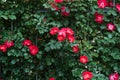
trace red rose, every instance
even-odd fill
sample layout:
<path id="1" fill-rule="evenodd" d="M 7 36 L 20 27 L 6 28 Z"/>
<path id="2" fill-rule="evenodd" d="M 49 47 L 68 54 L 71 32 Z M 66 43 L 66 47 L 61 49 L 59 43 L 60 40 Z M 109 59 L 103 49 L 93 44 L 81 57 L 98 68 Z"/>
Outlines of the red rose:
<path id="1" fill-rule="evenodd" d="M 58 35 L 64 36 L 66 39 L 66 28 L 60 28 L 62 29 L 58 31 Z"/>
<path id="2" fill-rule="evenodd" d="M 66 7 L 64 5 L 61 9 L 61 12 L 62 16 L 66 16 L 67 18 L 70 14 L 70 10 Z"/>
<path id="3" fill-rule="evenodd" d="M 119 74 L 116 72 L 110 75 L 109 76 L 109 80 L 119 80 Z"/>
<path id="4" fill-rule="evenodd" d="M 51 27 L 50 33 L 51 35 L 55 35 L 59 30 L 58 27 L 53 27 L 52 29 Z"/>
<path id="5" fill-rule="evenodd" d="M 56 79 L 52 77 L 50 78 L 48 79 L 50 80 L 56 80 Z"/>
<path id="6" fill-rule="evenodd" d="M 119 13 L 120 11 L 120 4 L 116 4 L 116 8 Z"/>
<path id="7" fill-rule="evenodd" d="M 72 51 L 75 53 L 78 53 L 80 49 L 79 48 L 77 45 L 72 47 Z"/>
<path id="8" fill-rule="evenodd" d="M 33 45 L 30 45 L 29 48 L 31 56 L 32 55 L 36 55 L 37 54 L 39 50 L 37 46 Z"/>
<path id="9" fill-rule="evenodd" d="M 3 45 L 0 45 L 0 50 L 3 52 L 7 52 L 7 47 L 4 43 Z"/>
<path id="10" fill-rule="evenodd" d="M 62 42 L 63 41 L 67 38 L 66 37 L 62 35 L 58 35 L 57 37 L 58 41 Z"/>
<path id="11" fill-rule="evenodd" d="M 67 35 L 74 35 L 74 31 L 70 28 L 66 28 L 66 31 Z"/>
<path id="12" fill-rule="evenodd" d="M 115 25 L 112 23 L 108 23 L 107 26 L 107 30 L 112 31 L 116 30 L 115 29 Z"/>
<path id="13" fill-rule="evenodd" d="M 56 4 L 52 4 L 52 8 L 57 11 L 59 10 L 58 6 Z"/>
<path id="14" fill-rule="evenodd" d="M 99 12 L 95 12 L 95 20 L 96 22 L 101 24 L 103 21 L 103 15 L 98 13 Z"/>
<path id="15" fill-rule="evenodd" d="M 107 0 L 98 0 L 97 3 L 99 8 L 104 8 L 108 5 Z"/>
<path id="16" fill-rule="evenodd" d="M 25 39 L 22 44 L 25 46 L 29 46 L 33 44 L 32 43 L 31 40 L 27 39 Z"/>
<path id="17" fill-rule="evenodd" d="M 58 31 L 58 36 L 57 37 L 58 41 L 62 42 L 63 41 L 66 39 L 66 28 L 60 28 L 62 29 Z"/>
<path id="18" fill-rule="evenodd" d="M 74 42 L 75 41 L 75 37 L 71 35 L 68 35 L 67 38 L 69 41 L 70 42 Z"/>
<path id="19" fill-rule="evenodd" d="M 84 80 L 88 80 L 92 79 L 93 75 L 92 76 L 92 72 L 88 71 L 84 71 L 82 74 L 82 76 Z"/>
<path id="20" fill-rule="evenodd" d="M 89 61 L 87 56 L 83 55 L 84 56 L 80 56 L 79 61 L 80 62 L 84 64 L 85 64 Z"/>
<path id="21" fill-rule="evenodd" d="M 5 41 L 4 43 L 7 47 L 8 48 L 12 47 L 13 45 L 14 47 L 14 42 L 12 41 Z"/>
<path id="22" fill-rule="evenodd" d="M 63 2 L 63 0 L 54 0 L 54 2 L 59 3 Z"/>

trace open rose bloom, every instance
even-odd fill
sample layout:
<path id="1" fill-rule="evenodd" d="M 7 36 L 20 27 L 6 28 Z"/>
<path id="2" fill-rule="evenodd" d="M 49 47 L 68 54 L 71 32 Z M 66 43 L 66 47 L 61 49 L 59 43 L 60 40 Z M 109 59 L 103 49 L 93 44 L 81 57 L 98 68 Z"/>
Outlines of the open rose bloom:
<path id="1" fill-rule="evenodd" d="M 119 80 L 119 75 L 116 71 L 115 73 L 109 75 L 109 80 Z"/>
<path id="2" fill-rule="evenodd" d="M 107 0 L 97 0 L 97 3 L 99 8 L 103 8 L 107 7 L 108 3 L 107 4 Z"/>
<path id="3" fill-rule="evenodd" d="M 91 80 L 93 76 L 92 72 L 88 71 L 84 71 L 82 74 L 83 80 Z"/>
<path id="4" fill-rule="evenodd" d="M 115 29 L 115 25 L 112 23 L 108 23 L 107 26 L 107 30 L 110 31 L 114 31 Z"/>
<path id="5" fill-rule="evenodd" d="M 94 17 L 95 15 L 95 21 L 100 24 L 103 22 L 103 15 L 98 13 L 99 12 L 95 12 Z"/>

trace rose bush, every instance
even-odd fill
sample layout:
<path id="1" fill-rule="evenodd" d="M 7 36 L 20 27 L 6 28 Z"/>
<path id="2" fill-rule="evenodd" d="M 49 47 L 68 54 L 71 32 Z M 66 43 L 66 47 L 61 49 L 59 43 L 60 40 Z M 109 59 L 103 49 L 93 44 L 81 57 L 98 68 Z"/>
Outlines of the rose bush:
<path id="1" fill-rule="evenodd" d="M 25 0 L 1 0 L 0 3 L 0 79 L 11 80 L 109 80 L 107 79 L 114 80 L 118 80 L 120 75 L 120 29 L 120 1 L 118 0 L 72 0 Z"/>

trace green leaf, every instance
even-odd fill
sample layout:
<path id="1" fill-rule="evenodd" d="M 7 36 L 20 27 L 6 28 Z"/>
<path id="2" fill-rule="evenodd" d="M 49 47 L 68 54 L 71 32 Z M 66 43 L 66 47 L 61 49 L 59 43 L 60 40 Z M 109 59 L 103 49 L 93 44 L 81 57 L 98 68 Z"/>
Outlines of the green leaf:
<path id="1" fill-rule="evenodd" d="M 16 16 L 14 15 L 10 15 L 8 16 L 11 20 L 15 20 L 16 18 Z"/>

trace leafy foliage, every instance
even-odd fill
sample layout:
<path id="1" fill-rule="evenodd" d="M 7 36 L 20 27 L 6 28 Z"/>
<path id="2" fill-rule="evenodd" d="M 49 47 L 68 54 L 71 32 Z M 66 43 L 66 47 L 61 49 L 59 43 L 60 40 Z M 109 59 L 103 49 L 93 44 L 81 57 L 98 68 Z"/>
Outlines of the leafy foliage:
<path id="1" fill-rule="evenodd" d="M 43 0 L 1 0 L 0 3 L 0 44 L 3 44 L 4 41 L 9 40 L 13 40 L 15 44 L 12 48 L 8 49 L 6 53 L 4 53 L 0 51 L 0 65 L 2 68 L 2 74 L 0 74 L 0 78 L 1 76 L 7 80 L 48 80 L 50 76 L 51 77 L 55 77 L 58 80 L 78 80 L 82 79 L 81 75 L 84 70 L 88 70 L 92 72 L 94 76 L 93 76 L 92 80 L 106 80 L 108 79 L 108 75 L 114 72 L 114 71 L 119 72 L 120 72 L 120 31 L 120 13 L 116 12 L 115 6 L 111 8 L 108 7 L 104 9 L 99 9 L 97 5 L 97 0 L 87 0 L 65 1 L 56 5 L 60 8 L 63 6 L 67 6 L 70 11 L 70 16 L 66 17 L 62 16 L 60 10 L 56 11 L 52 8 L 50 2 L 54 1 L 52 0 L 47 1 Z M 56 26 L 61 28 L 64 27 L 69 27 L 73 29 L 75 33 L 76 42 L 72 43 L 68 42 L 67 40 L 63 42 L 61 42 L 57 41 L 56 36 L 51 36 L 49 33 L 50 29 Z M 22 41 L 27 38 L 30 39 L 34 42 L 33 43 L 37 45 L 39 49 L 39 53 L 35 56 L 30 55 L 29 52 L 28 48 L 22 45 Z M 104 23 L 100 24 L 96 23 L 94 20 L 95 17 L 94 14 L 96 11 L 104 15 Z M 89 59 L 89 62 L 85 65 L 79 62 L 79 56 L 82 55 L 87 55 Z M 109 21 L 114 23 L 116 27 L 115 31 L 111 32 L 106 29 L 106 25 Z M 72 46 L 77 44 L 78 45 L 80 49 L 79 53 L 73 53 L 72 50 Z M 120 1 L 116 0 L 116 3 L 120 3 Z"/>

